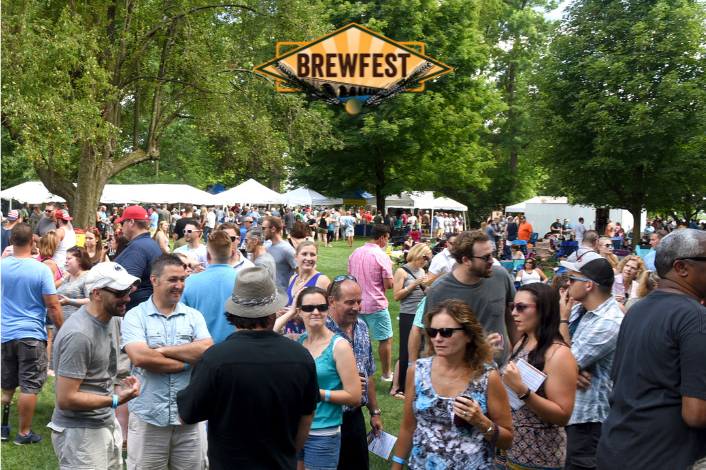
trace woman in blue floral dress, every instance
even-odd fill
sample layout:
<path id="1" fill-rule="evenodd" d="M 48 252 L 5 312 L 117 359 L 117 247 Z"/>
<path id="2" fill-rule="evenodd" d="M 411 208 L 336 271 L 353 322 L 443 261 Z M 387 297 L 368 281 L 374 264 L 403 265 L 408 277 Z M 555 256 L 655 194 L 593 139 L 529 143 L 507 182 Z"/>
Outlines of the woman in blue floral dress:
<path id="1" fill-rule="evenodd" d="M 410 453 L 409 468 L 417 470 L 488 470 L 493 468 L 493 447 L 507 449 L 512 443 L 513 433 L 508 396 L 497 371 L 489 366 L 492 362 L 493 348 L 486 342 L 482 327 L 468 304 L 459 300 L 446 300 L 427 311 L 426 332 L 430 339 L 426 358 L 417 360 L 408 370 L 404 414 L 393 462 L 393 470 L 401 470 Z"/>

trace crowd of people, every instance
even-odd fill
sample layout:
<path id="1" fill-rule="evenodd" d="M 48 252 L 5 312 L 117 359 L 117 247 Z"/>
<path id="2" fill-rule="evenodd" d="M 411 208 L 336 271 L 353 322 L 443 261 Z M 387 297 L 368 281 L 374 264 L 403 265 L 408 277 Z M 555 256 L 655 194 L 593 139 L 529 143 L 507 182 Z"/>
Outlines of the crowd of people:
<path id="1" fill-rule="evenodd" d="M 210 208 L 126 207 L 109 216 L 103 206 L 96 213 L 96 227 L 85 227 L 85 243 L 80 243 L 67 208 L 48 203 L 44 216 L 22 222 L 19 213 L 10 213 L 3 231 L 2 286 L 2 441 L 10 441 L 9 410 L 17 388 L 19 426 L 12 442 L 19 445 L 40 443 L 43 437 L 31 428 L 37 399 L 50 371 L 55 375 L 55 406 L 49 427 L 60 468 L 123 469 L 123 449 L 127 449 L 127 468 L 356 469 L 369 469 L 368 435 L 363 407 L 368 409 L 370 433 L 378 437 L 383 430 L 398 435 L 392 469 L 531 469 L 704 468 L 706 453 L 706 382 L 704 324 L 706 312 L 706 230 L 653 228 L 649 233 L 653 256 L 615 255 L 611 237 L 556 221 L 558 236 L 581 234 L 579 247 L 561 263 L 562 273 L 545 273 L 530 252 L 511 247 L 510 258 L 524 260 L 516 276 L 500 264 L 499 248 L 509 240 L 529 240 L 533 230 L 524 217 L 486 222 L 481 230 L 463 231 L 464 221 L 456 216 L 400 213 L 398 218 L 332 209 L 258 211 L 258 207 Z M 316 269 L 318 262 L 339 239 L 354 248 L 353 228 L 360 222 L 372 225 L 368 240 L 349 254 L 347 269 L 330 277 Z M 412 243 L 397 270 L 386 251 L 394 228 L 425 229 L 443 241 Z M 376 393 L 376 357 L 391 396 L 405 401 L 400 430 L 385 428 Z M 398 362 L 393 363 L 394 332 L 388 296 L 399 302 Z"/>

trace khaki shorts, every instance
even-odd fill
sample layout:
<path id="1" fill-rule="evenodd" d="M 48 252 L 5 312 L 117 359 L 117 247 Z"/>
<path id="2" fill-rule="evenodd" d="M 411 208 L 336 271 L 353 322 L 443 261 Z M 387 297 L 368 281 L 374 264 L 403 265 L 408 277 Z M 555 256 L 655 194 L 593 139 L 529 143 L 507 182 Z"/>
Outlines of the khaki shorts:
<path id="1" fill-rule="evenodd" d="M 123 470 L 122 445 L 122 431 L 117 418 L 112 424 L 99 428 L 62 428 L 51 423 L 46 425 L 52 429 L 52 443 L 56 454 L 59 460 L 59 470 L 93 469 L 118 470 Z"/>
<path id="2" fill-rule="evenodd" d="M 202 470 L 206 468 L 206 454 L 207 450 L 205 422 L 198 423 L 193 425 L 170 425 L 162 427 L 147 423 L 134 413 L 130 412 L 128 428 L 127 470 Z"/>
<path id="3" fill-rule="evenodd" d="M 29 338 L 13 340 L 2 343 L 1 348 L 2 361 L 1 386 L 2 390 L 15 390 L 19 385 L 21 393 L 30 394 L 38 394 L 46 381 L 48 360 L 45 341 Z"/>

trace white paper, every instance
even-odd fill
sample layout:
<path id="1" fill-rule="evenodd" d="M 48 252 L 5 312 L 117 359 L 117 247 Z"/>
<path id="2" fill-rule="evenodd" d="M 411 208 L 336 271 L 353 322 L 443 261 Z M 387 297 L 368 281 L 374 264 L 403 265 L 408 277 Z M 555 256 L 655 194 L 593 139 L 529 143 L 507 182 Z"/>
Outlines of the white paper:
<path id="1" fill-rule="evenodd" d="M 369 451 L 387 460 L 389 459 L 392 450 L 398 438 L 382 431 L 379 432 L 380 437 L 375 436 L 372 429 L 368 435 L 368 447 Z"/>
<path id="2" fill-rule="evenodd" d="M 536 392 L 539 387 L 540 387 L 546 378 L 546 374 L 538 370 L 523 359 L 519 359 L 516 364 L 524 383 L 531 391 Z M 511 388 L 505 385 L 509 398 L 512 409 L 516 410 L 522 408 L 525 404 Z"/>

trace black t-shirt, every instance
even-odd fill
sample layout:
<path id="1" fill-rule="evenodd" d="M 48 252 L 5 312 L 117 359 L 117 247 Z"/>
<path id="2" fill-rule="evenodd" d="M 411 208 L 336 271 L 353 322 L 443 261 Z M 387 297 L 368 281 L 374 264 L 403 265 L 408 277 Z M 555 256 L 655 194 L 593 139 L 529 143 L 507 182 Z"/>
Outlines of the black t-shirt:
<path id="1" fill-rule="evenodd" d="M 178 239 L 182 238 L 184 235 L 184 229 L 187 224 L 191 223 L 198 222 L 198 219 L 193 217 L 189 218 L 182 217 L 181 219 L 177 220 L 174 231 L 173 233 L 177 233 Z"/>
<path id="2" fill-rule="evenodd" d="M 518 227 L 517 223 L 513 222 L 507 224 L 507 232 L 508 240 L 509 240 L 513 241 L 517 239 L 518 231 Z"/>
<path id="3" fill-rule="evenodd" d="M 560 233 L 560 230 L 562 226 L 562 224 L 558 222 L 556 222 L 551 225 L 551 232 L 554 233 Z"/>
<path id="4" fill-rule="evenodd" d="M 622 322 L 613 361 L 611 375 L 614 385 L 609 399 L 610 412 L 602 427 L 602 434 L 597 453 L 597 468 L 603 470 L 620 469 L 628 468 L 684 470 L 700 458 L 706 456 L 706 429 L 694 429 L 687 426 L 682 417 L 682 396 L 706 400 L 706 308 L 690 296 L 659 291 L 654 291 L 631 307 Z"/>
<path id="5" fill-rule="evenodd" d="M 238 330 L 224 341 L 209 348 L 194 366 L 189 385 L 177 395 L 177 403 L 180 416 L 184 422 L 192 424 L 205 420 L 209 421 L 208 441 L 210 465 L 211 470 L 240 469 L 257 470 L 274 469 L 291 470 L 296 468 L 296 438 L 301 416 L 314 414 L 319 398 L 319 388 L 314 360 L 306 349 L 299 344 L 270 330 Z"/>

